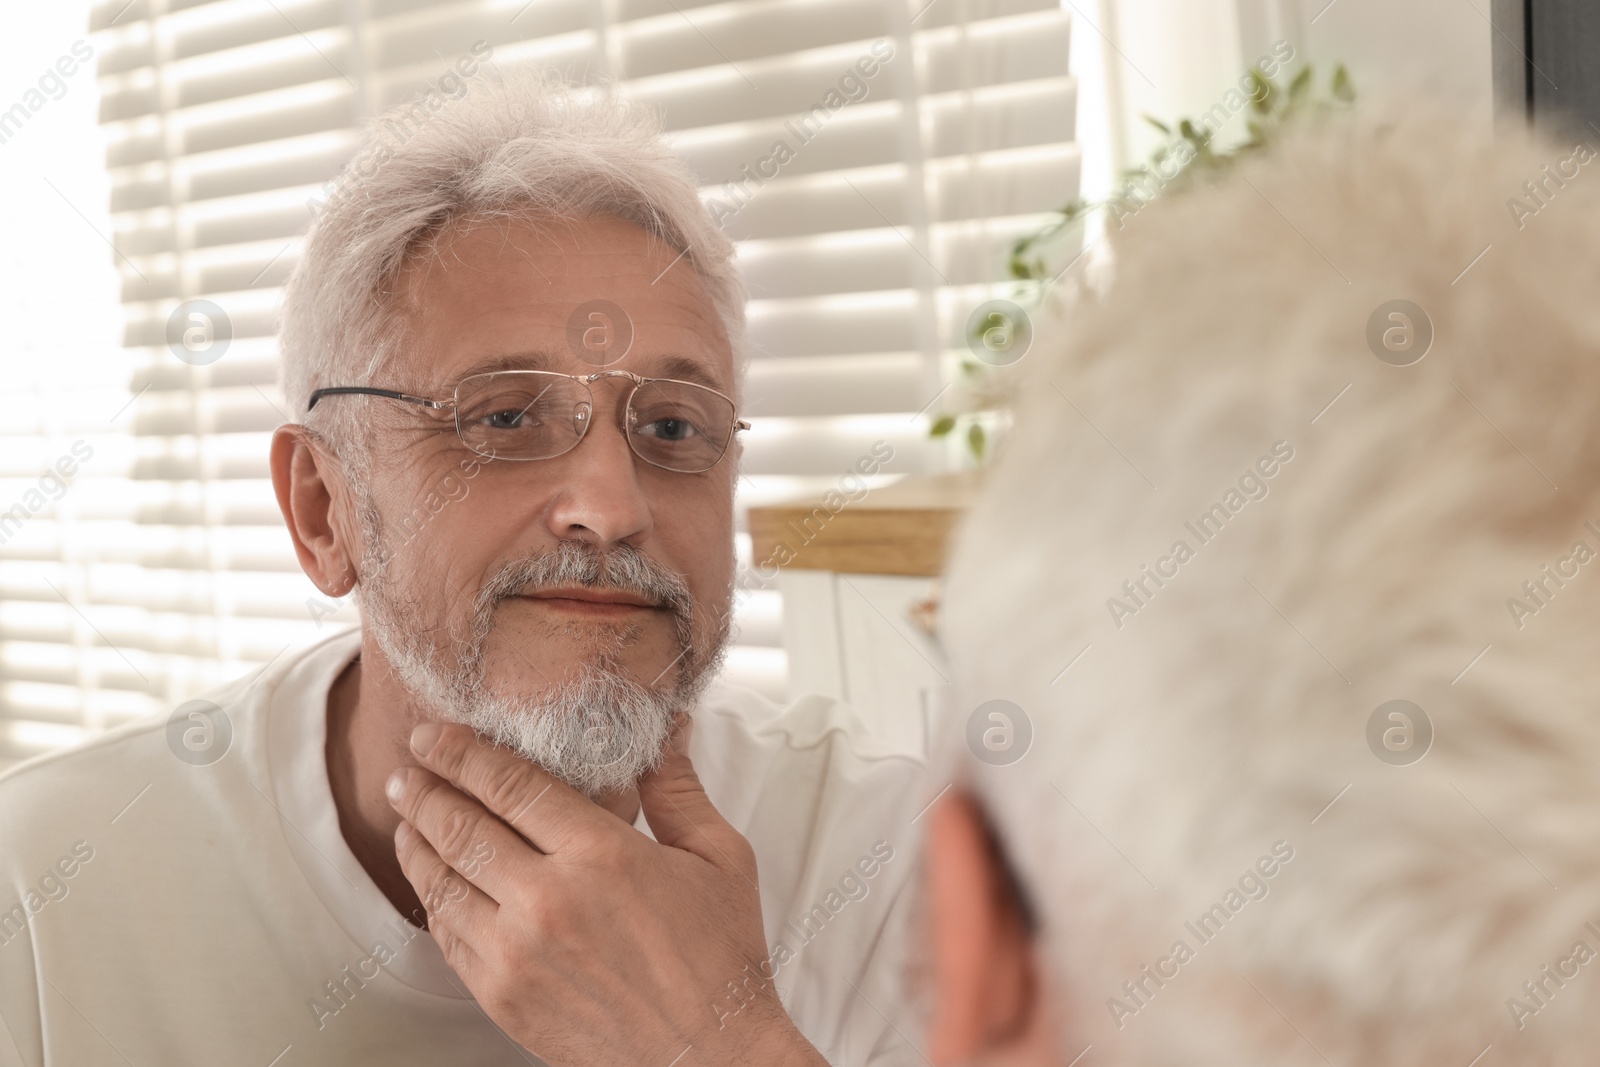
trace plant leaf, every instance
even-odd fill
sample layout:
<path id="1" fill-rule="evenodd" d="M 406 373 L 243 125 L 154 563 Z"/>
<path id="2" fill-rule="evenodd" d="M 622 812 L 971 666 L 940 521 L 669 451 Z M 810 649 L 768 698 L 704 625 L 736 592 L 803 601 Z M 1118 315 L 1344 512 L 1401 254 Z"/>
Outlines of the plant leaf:
<path id="1" fill-rule="evenodd" d="M 967 436 L 967 442 L 970 450 L 975 457 L 981 460 L 984 456 L 986 441 L 986 435 L 981 423 L 974 422 L 969 428 Z"/>
<path id="2" fill-rule="evenodd" d="M 929 429 L 929 437 L 941 437 L 950 433 L 956 425 L 956 420 L 954 416 L 947 414 L 940 414 Z"/>
<path id="3" fill-rule="evenodd" d="M 1347 68 L 1341 63 L 1336 68 L 1333 75 L 1331 91 L 1334 97 L 1342 102 L 1347 103 L 1353 102 L 1356 94 L 1350 80 Z"/>
<path id="4" fill-rule="evenodd" d="M 1289 97 L 1291 103 L 1298 102 L 1305 94 L 1310 87 L 1312 75 L 1312 67 L 1308 64 L 1292 80 L 1289 87 Z"/>
<path id="5" fill-rule="evenodd" d="M 1264 76 L 1256 68 L 1251 68 L 1250 75 L 1252 88 L 1251 95 L 1251 107 L 1254 112 L 1261 115 L 1269 114 L 1274 106 L 1274 99 L 1276 92 L 1272 82 Z"/>

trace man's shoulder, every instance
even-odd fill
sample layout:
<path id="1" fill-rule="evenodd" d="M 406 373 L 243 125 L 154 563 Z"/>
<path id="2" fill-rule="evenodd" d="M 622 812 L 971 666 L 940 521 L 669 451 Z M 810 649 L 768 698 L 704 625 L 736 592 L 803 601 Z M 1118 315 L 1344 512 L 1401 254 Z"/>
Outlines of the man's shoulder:
<path id="1" fill-rule="evenodd" d="M 36 853 L 60 851 L 62 833 L 82 834 L 92 827 L 111 827 L 147 790 L 195 776 L 183 774 L 210 761 L 200 743 L 238 748 L 249 718 L 247 693 L 258 672 L 248 675 L 178 707 L 178 713 L 190 708 L 201 717 L 178 717 L 171 711 L 155 712 L 95 736 L 75 746 L 42 754 L 0 774 L 0 871 L 19 862 L 31 863 Z"/>
<path id="2" fill-rule="evenodd" d="M 98 812 L 108 798 L 119 797 L 129 781 L 141 786 L 172 778 L 200 780 L 203 776 L 181 774 L 191 768 L 230 767 L 262 757 L 264 709 L 279 687 L 296 671 L 349 658 L 360 639 L 360 630 L 341 631 L 298 651 L 281 653 L 273 661 L 165 711 L 156 712 L 95 736 L 78 745 L 38 756 L 0 773 L 0 841 L 6 853 L 29 825 L 59 821 L 60 813 Z"/>
<path id="3" fill-rule="evenodd" d="M 98 836 L 97 831 L 112 828 L 121 808 L 134 799 L 141 788 L 163 773 L 160 758 L 164 723 L 161 716 L 150 716 L 101 734 L 75 747 L 34 758 L 0 775 L 0 886 L 9 891 L 48 868 L 77 840 Z"/>

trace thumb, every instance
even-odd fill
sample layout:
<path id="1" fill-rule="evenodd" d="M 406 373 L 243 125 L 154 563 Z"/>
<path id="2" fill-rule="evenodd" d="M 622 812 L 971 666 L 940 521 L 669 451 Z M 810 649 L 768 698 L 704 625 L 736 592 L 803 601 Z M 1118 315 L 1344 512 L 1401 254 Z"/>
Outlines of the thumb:
<path id="1" fill-rule="evenodd" d="M 661 844 L 685 850 L 719 866 L 726 866 L 734 861 L 734 851 L 746 848 L 741 837 L 716 809 L 707 795 L 688 754 L 688 743 L 693 724 L 684 715 L 668 744 L 664 746 L 661 766 L 641 779 L 638 786 L 641 808 L 656 839 Z"/>

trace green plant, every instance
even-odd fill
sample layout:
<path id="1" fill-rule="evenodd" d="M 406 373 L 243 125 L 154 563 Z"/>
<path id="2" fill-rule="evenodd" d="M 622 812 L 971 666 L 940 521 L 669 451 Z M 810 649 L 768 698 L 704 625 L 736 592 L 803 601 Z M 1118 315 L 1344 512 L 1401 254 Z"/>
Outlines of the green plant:
<path id="1" fill-rule="evenodd" d="M 1099 209 L 1119 229 L 1144 206 L 1157 197 L 1187 190 L 1222 176 L 1242 160 L 1272 144 L 1286 128 L 1308 116 L 1352 104 L 1356 95 L 1346 69 L 1341 63 L 1333 68 L 1326 99 L 1316 96 L 1312 66 L 1303 67 L 1283 87 L 1253 67 L 1246 73 L 1252 84 L 1245 140 L 1219 150 L 1212 142 L 1220 128 L 1185 117 L 1169 124 L 1143 115 L 1165 138 L 1144 163 L 1123 171 L 1113 193 L 1099 202 L 1076 198 L 1056 210 L 1043 225 L 1015 240 L 1010 251 L 1008 271 L 1015 285 L 1013 298 L 1026 310 L 1040 306 L 1064 270 L 1054 264 L 1051 253 L 1062 247 L 1065 237 L 1080 234 L 1089 216 Z M 1005 368 L 973 360 L 962 360 L 958 393 L 969 401 L 955 410 L 938 413 L 930 428 L 930 437 L 944 437 L 964 429 L 969 452 L 981 462 L 989 443 L 983 413 L 1004 409 L 1004 388 L 1000 377 Z"/>

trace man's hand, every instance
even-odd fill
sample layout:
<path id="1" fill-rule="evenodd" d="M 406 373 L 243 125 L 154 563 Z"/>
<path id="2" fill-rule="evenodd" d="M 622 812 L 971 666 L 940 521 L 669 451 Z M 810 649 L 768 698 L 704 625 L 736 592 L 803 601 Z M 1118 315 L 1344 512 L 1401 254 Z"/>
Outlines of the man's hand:
<path id="1" fill-rule="evenodd" d="M 712 806 L 685 752 L 669 746 L 663 768 L 639 783 L 641 806 L 657 840 L 653 841 L 540 768 L 479 738 L 465 725 L 423 724 L 413 733 L 412 746 L 424 768 L 401 769 L 389 781 L 389 799 L 403 819 L 395 836 L 398 859 L 425 906 L 430 932 L 485 1012 L 510 1036 L 555 1067 L 625 1064 L 652 1067 L 727 1064 L 826 1064 L 791 1023 L 770 981 L 746 979 L 769 971 L 752 847 Z M 731 1001 L 729 983 L 736 981 L 740 999 Z"/>

